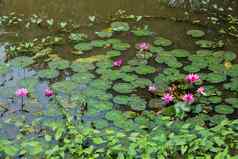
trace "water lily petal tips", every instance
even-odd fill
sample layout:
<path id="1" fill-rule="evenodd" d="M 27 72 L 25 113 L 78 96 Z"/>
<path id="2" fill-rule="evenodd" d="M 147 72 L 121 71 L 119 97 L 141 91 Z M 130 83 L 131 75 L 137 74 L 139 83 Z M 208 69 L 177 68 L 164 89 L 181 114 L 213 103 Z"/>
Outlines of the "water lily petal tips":
<path id="1" fill-rule="evenodd" d="M 29 93 L 27 89 L 25 88 L 21 88 L 16 91 L 16 96 L 21 97 L 26 97 L 28 94 Z"/>
<path id="2" fill-rule="evenodd" d="M 185 94 L 182 98 L 183 101 L 189 104 L 192 104 L 194 101 L 195 100 L 193 94 L 191 93 L 187 93 L 189 94 Z"/>
<path id="3" fill-rule="evenodd" d="M 172 95 L 169 93 L 165 93 L 162 98 L 162 100 L 163 100 L 165 104 L 167 104 L 171 103 L 174 99 L 173 95 Z"/>
<path id="4" fill-rule="evenodd" d="M 189 74 L 185 77 L 185 81 L 186 81 L 191 84 L 192 84 L 198 81 L 199 79 L 200 81 L 200 76 L 197 74 Z"/>
<path id="5" fill-rule="evenodd" d="M 197 89 L 197 93 L 204 95 L 206 95 L 205 90 L 206 89 L 202 86 Z"/>
<path id="6" fill-rule="evenodd" d="M 156 85 L 152 84 L 154 85 L 150 85 L 148 88 L 148 91 L 152 93 L 155 93 L 157 89 Z"/>
<path id="7" fill-rule="evenodd" d="M 44 91 L 44 95 L 47 97 L 50 97 L 54 95 L 54 94 L 53 90 L 52 90 L 48 88 L 47 87 Z"/>
<path id="8" fill-rule="evenodd" d="M 137 48 L 143 51 L 145 51 L 149 50 L 150 46 L 150 44 L 145 42 L 140 42 L 142 43 L 138 43 L 136 46 Z"/>
<path id="9" fill-rule="evenodd" d="M 120 58 L 116 60 L 113 62 L 113 67 L 121 67 L 123 64 L 123 59 Z"/>

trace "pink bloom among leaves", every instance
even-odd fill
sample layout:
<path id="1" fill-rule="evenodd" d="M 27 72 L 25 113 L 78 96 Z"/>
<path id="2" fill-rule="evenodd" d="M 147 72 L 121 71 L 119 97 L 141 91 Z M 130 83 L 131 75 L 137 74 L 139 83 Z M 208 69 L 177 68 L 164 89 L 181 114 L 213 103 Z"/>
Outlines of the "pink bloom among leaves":
<path id="1" fill-rule="evenodd" d="M 162 98 L 162 99 L 166 105 L 167 104 L 168 104 L 172 102 L 174 98 L 173 95 L 172 95 L 169 93 L 165 93 Z"/>
<path id="2" fill-rule="evenodd" d="M 54 94 L 53 90 L 52 90 L 48 88 L 46 90 L 45 88 L 44 94 L 46 97 L 50 97 L 54 95 Z"/>
<path id="3" fill-rule="evenodd" d="M 138 44 L 137 45 L 136 47 L 141 50 L 144 51 L 146 51 L 150 49 L 150 44 L 145 42 L 142 42 Z"/>
<path id="4" fill-rule="evenodd" d="M 202 86 L 197 89 L 197 93 L 204 95 L 206 95 L 205 90 L 206 89 Z"/>
<path id="5" fill-rule="evenodd" d="M 193 94 L 189 93 L 187 94 L 185 94 L 182 98 L 183 101 L 189 104 L 192 104 L 193 103 L 195 99 L 194 100 Z"/>
<path id="6" fill-rule="evenodd" d="M 185 78 L 185 79 L 188 83 L 192 84 L 198 81 L 199 79 L 200 81 L 200 78 L 198 74 L 188 74 Z"/>
<path id="7" fill-rule="evenodd" d="M 123 59 L 120 58 L 116 60 L 113 62 L 113 67 L 121 67 L 123 64 Z"/>
<path id="8" fill-rule="evenodd" d="M 156 85 L 152 84 L 154 85 L 150 85 L 148 88 L 148 91 L 152 93 L 156 92 L 157 88 Z"/>
<path id="9" fill-rule="evenodd" d="M 16 91 L 16 96 L 21 97 L 26 97 L 28 94 L 29 93 L 27 89 L 25 88 L 21 88 Z"/>

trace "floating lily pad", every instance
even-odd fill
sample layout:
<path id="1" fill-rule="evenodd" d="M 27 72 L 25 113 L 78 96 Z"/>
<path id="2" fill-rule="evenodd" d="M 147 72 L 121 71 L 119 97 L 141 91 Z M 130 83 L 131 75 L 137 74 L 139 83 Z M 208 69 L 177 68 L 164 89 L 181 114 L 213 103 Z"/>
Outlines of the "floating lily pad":
<path id="1" fill-rule="evenodd" d="M 105 117 L 107 120 L 114 121 L 123 120 L 125 118 L 122 112 L 118 111 L 113 110 L 115 111 L 110 111 L 106 113 Z"/>
<path id="2" fill-rule="evenodd" d="M 77 86 L 77 84 L 70 80 L 68 80 L 59 82 L 53 84 L 52 87 L 56 92 L 60 92 L 68 94 L 72 93 L 72 92 Z"/>
<path id="3" fill-rule="evenodd" d="M 52 61 L 49 63 L 48 64 L 50 68 L 55 69 L 63 70 L 69 68 L 70 64 L 69 61 L 62 59 L 58 59 L 53 61 Z"/>
<path id="4" fill-rule="evenodd" d="M 228 61 L 232 61 L 236 59 L 237 55 L 233 52 L 229 51 L 225 52 L 224 53 L 224 59 Z"/>
<path id="5" fill-rule="evenodd" d="M 132 109 L 137 111 L 141 111 L 145 110 L 146 106 L 146 101 L 143 99 L 137 96 L 131 96 L 129 100 L 129 105 L 131 108 Z"/>
<path id="6" fill-rule="evenodd" d="M 176 57 L 187 57 L 191 54 L 186 50 L 182 49 L 175 49 L 171 51 L 171 54 L 175 56 Z"/>
<path id="7" fill-rule="evenodd" d="M 14 67 L 18 68 L 22 68 L 27 67 L 33 64 L 34 62 L 32 58 L 30 57 L 24 56 L 20 56 L 15 58 L 11 60 L 10 59 L 10 63 L 9 61 L 10 65 L 12 65 Z"/>
<path id="8" fill-rule="evenodd" d="M 108 42 L 103 40 L 93 40 L 92 42 L 91 40 L 91 45 L 94 47 L 101 48 L 99 47 L 104 47 L 107 43 L 108 45 Z"/>
<path id="9" fill-rule="evenodd" d="M 172 45 L 172 41 L 169 40 L 165 38 L 161 37 L 160 37 L 158 38 L 154 41 L 154 43 L 155 45 L 160 46 L 167 47 Z"/>
<path id="10" fill-rule="evenodd" d="M 231 104 L 233 108 L 238 108 L 238 98 L 228 98 L 224 100 L 227 102 L 225 103 Z"/>
<path id="11" fill-rule="evenodd" d="M 124 31 L 129 31 L 130 27 L 129 27 L 128 23 L 124 22 L 113 22 L 112 24 L 111 22 L 111 27 L 113 31 L 119 31 L 117 32 Z"/>
<path id="12" fill-rule="evenodd" d="M 92 47 L 91 43 L 79 43 L 74 46 L 74 47 L 76 50 L 83 51 L 88 51 L 93 49 L 93 45 Z"/>
<path id="13" fill-rule="evenodd" d="M 189 35 L 193 37 L 194 38 L 199 38 L 204 36 L 206 34 L 201 30 L 189 30 L 188 32 L 187 30 L 187 35 Z"/>
<path id="14" fill-rule="evenodd" d="M 55 78 L 59 76 L 59 72 L 57 70 L 53 69 L 43 69 L 45 70 L 41 70 L 38 72 L 38 76 L 41 78 L 51 79 Z"/>
<path id="15" fill-rule="evenodd" d="M 114 43 L 112 47 L 113 49 L 121 51 L 124 51 L 130 48 L 130 44 L 126 43 Z"/>
<path id="16" fill-rule="evenodd" d="M 103 31 L 99 32 L 95 32 L 96 35 L 101 38 L 108 38 L 112 37 L 112 32 L 106 31 Z"/>
<path id="17" fill-rule="evenodd" d="M 148 65 L 141 65 L 136 67 L 135 68 L 135 72 L 138 74 L 144 75 L 153 73 L 157 70 L 153 67 Z"/>
<path id="18" fill-rule="evenodd" d="M 127 105 L 129 102 L 129 97 L 124 95 L 119 95 L 115 97 L 114 96 L 113 101 L 114 103 L 122 105 Z"/>
<path id="19" fill-rule="evenodd" d="M 231 106 L 227 105 L 218 105 L 216 106 L 215 107 L 215 111 L 220 114 L 231 114 L 235 111 L 234 110 Z"/>
<path id="20" fill-rule="evenodd" d="M 4 63 L 0 63 L 0 75 L 2 75 L 6 74 L 9 70 L 9 64 Z"/>
<path id="21" fill-rule="evenodd" d="M 213 73 L 209 73 L 208 75 L 207 73 L 206 80 L 212 83 L 218 83 L 222 82 L 226 80 L 226 76 L 222 74 Z"/>
<path id="22" fill-rule="evenodd" d="M 134 88 L 131 84 L 127 83 L 118 83 L 113 86 L 113 90 L 119 93 L 130 93 L 134 91 Z"/>
<path id="23" fill-rule="evenodd" d="M 116 57 L 121 55 L 121 52 L 116 50 L 110 50 L 112 51 L 108 51 L 107 54 L 109 57 Z"/>
<path id="24" fill-rule="evenodd" d="M 71 65 L 71 69 L 75 72 L 88 72 L 90 70 L 94 70 L 95 69 L 95 65 L 92 63 L 74 63 Z"/>

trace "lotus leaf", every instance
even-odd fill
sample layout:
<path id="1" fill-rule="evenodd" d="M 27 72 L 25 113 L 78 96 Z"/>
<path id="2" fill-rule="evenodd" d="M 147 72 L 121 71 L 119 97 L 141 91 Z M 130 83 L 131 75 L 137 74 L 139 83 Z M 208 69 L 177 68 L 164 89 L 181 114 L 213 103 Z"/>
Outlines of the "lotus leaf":
<path id="1" fill-rule="evenodd" d="M 10 61 L 10 65 L 12 65 L 14 67 L 18 68 L 22 68 L 27 67 L 33 64 L 34 62 L 32 58 L 30 57 L 24 56 L 20 56 L 15 58 L 11 60 Z"/>
<path id="2" fill-rule="evenodd" d="M 94 47 L 101 48 L 99 47 L 104 47 L 107 43 L 108 45 L 108 42 L 103 40 L 93 40 L 92 42 L 91 40 L 91 45 Z"/>
<path id="3" fill-rule="evenodd" d="M 91 43 L 79 43 L 74 46 L 74 47 L 76 50 L 83 51 L 88 51 L 93 49 L 93 45 L 92 47 Z"/>
<path id="4" fill-rule="evenodd" d="M 125 94 L 130 93 L 134 91 L 134 89 L 133 85 L 132 85 L 128 83 L 118 83 L 113 86 L 113 90 L 119 93 L 124 93 L 122 94 L 127 93 Z"/>
<path id="5" fill-rule="evenodd" d="M 203 31 L 199 30 L 189 30 L 188 32 L 187 30 L 187 35 L 189 35 L 193 37 L 194 38 L 200 38 L 204 36 L 205 34 Z"/>
<path id="6" fill-rule="evenodd" d="M 156 46 L 160 46 L 167 47 L 172 45 L 172 41 L 171 41 L 167 39 L 162 37 L 158 37 L 154 42 L 154 43 Z"/>
<path id="7" fill-rule="evenodd" d="M 132 110 L 138 111 L 142 111 L 145 110 L 146 106 L 146 104 L 147 104 L 145 100 L 137 96 L 132 95 L 129 100 L 129 106 L 130 106 Z"/>
<path id="8" fill-rule="evenodd" d="M 70 65 L 69 61 L 62 59 L 59 59 L 52 61 L 49 63 L 48 64 L 50 68 L 55 69 L 63 70 L 69 68 L 70 66 Z"/>
<path id="9" fill-rule="evenodd" d="M 124 22 L 113 22 L 112 24 L 111 22 L 111 27 L 113 31 L 119 31 L 117 32 L 124 31 L 129 31 L 130 27 L 129 27 L 128 23 Z"/>
<path id="10" fill-rule="evenodd" d="M 41 70 L 38 72 L 38 76 L 41 78 L 51 79 L 55 78 L 59 76 L 59 72 L 57 70 L 53 69 L 43 69 L 45 70 Z"/>
<path id="11" fill-rule="evenodd" d="M 225 103 L 231 104 L 233 108 L 238 108 L 238 98 L 228 98 L 224 100 L 227 102 Z"/>
<path id="12" fill-rule="evenodd" d="M 5 75 L 9 70 L 9 65 L 5 63 L 0 63 L 0 75 Z"/>
<path id="13" fill-rule="evenodd" d="M 219 105 L 215 106 L 215 112 L 219 113 L 220 114 L 231 114 L 235 111 L 234 110 L 231 106 L 227 105 Z"/>
<path id="14" fill-rule="evenodd" d="M 214 73 L 209 73 L 208 75 L 207 73 L 206 80 L 212 83 L 218 83 L 222 82 L 226 80 L 226 76 L 222 74 Z"/>
<path id="15" fill-rule="evenodd" d="M 112 46 L 113 49 L 121 51 L 124 51 L 130 48 L 130 44 L 126 43 L 114 43 Z"/>
<path id="16" fill-rule="evenodd" d="M 108 38 L 112 37 L 112 32 L 106 31 L 101 31 L 99 32 L 95 32 L 96 35 L 101 38 Z"/>
<path id="17" fill-rule="evenodd" d="M 135 72 L 138 74 L 143 75 L 150 74 L 156 72 L 156 69 L 154 67 L 147 65 L 142 65 L 135 67 Z"/>
<path id="18" fill-rule="evenodd" d="M 129 101 L 129 97 L 124 95 L 118 95 L 114 97 L 113 100 L 114 103 L 122 105 L 128 105 Z"/>

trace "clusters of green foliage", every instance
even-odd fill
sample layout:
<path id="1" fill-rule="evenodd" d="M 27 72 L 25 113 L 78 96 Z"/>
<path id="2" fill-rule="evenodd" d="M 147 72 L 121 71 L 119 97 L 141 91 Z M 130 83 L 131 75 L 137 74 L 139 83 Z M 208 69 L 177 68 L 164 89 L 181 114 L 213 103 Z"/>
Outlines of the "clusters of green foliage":
<path id="1" fill-rule="evenodd" d="M 93 158 L 97 159 L 104 158 L 132 159 L 137 158 L 159 158 L 218 159 L 237 159 L 238 140 L 237 138 L 238 120 L 228 119 L 229 115 L 235 117 L 238 105 L 238 85 L 237 81 L 238 75 L 238 67 L 236 53 L 222 49 L 226 44 L 222 41 L 213 41 L 205 39 L 206 35 L 205 31 L 192 29 L 184 33 L 200 49 L 191 51 L 179 48 L 174 48 L 174 42 L 166 37 L 158 36 L 147 26 L 131 27 L 130 23 L 118 21 L 112 22 L 109 27 L 95 32 L 93 36 L 80 32 L 71 23 L 57 23 L 52 19 L 43 20 L 36 16 L 32 16 L 25 27 L 29 28 L 32 25 L 46 26 L 51 32 L 45 37 L 37 38 L 33 40 L 11 43 L 7 48 L 9 58 L 7 63 L 0 62 L 0 75 L 7 80 L 0 86 L 0 96 L 13 100 L 13 103 L 7 102 L 5 107 L 0 107 L 0 112 L 3 119 L 0 123 L 0 158 L 22 158 L 26 157 L 33 158 Z M 178 101 L 166 106 L 160 98 L 168 87 L 175 86 L 179 91 L 184 92 L 188 90 L 187 85 L 183 82 L 185 74 L 196 73 L 200 75 L 201 81 L 195 85 L 203 85 L 206 90 L 206 96 L 199 96 L 194 103 L 188 104 Z M 25 108 L 28 112 L 12 113 L 11 107 L 16 107 L 15 90 L 20 87 L 24 87 L 30 90 L 30 96 L 25 99 Z M 38 88 L 44 84 L 53 89 L 56 96 L 49 98 L 40 96 L 43 90 Z M 2 23 L 6 25 L 21 23 L 18 17 L 3 17 Z M 73 60 L 62 57 L 58 47 L 69 47 L 68 54 Z M 138 44 L 144 39 L 151 45 L 148 50 L 138 49 Z M 124 58 L 124 64 L 120 67 L 113 67 L 113 62 L 119 58 Z M 155 95 L 148 92 L 148 87 L 153 84 L 157 86 L 158 91 Z M 23 77 L 12 74 L 11 69 L 23 70 Z M 13 137 L 8 134 L 2 135 L 5 130 L 15 130 L 16 132 Z M 123 35 L 128 35 L 134 37 L 135 41 L 127 41 Z M 7 79 L 7 75 L 12 75 L 13 79 Z M 34 69 L 34 73 L 30 74 L 30 68 Z M 138 20 L 139 16 L 133 19 Z M 143 93 L 147 93 L 144 97 Z"/>

